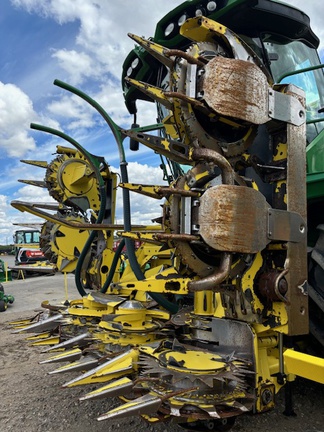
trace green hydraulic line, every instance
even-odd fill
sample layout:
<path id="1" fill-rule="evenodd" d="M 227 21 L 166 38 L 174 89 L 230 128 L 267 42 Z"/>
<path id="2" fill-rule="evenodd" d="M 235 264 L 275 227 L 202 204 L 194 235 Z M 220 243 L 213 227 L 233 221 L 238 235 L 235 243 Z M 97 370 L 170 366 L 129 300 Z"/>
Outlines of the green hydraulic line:
<path id="1" fill-rule="evenodd" d="M 104 119 L 110 128 L 115 138 L 119 152 L 121 176 L 124 183 L 128 183 L 127 164 L 123 144 L 123 140 L 127 137 L 123 133 L 121 128 L 115 123 L 104 109 L 98 103 L 85 93 L 74 87 L 66 83 L 56 79 L 53 84 L 62 88 L 82 98 L 98 111 Z M 129 260 L 135 275 L 138 280 L 143 280 L 145 277 L 140 267 L 135 254 L 135 250 L 133 241 L 129 239 L 125 240 Z M 124 217 L 124 224 L 126 232 L 131 230 L 130 211 L 130 205 L 129 192 L 127 189 L 123 189 Z M 163 296 L 157 293 L 150 292 L 149 295 L 162 306 L 172 313 L 176 313 L 178 309 L 177 305 L 169 301 Z M 160 124 L 159 124 L 146 128 L 136 128 L 135 130 L 145 131 L 155 129 L 155 126 L 158 128 L 164 127 Z"/>
<path id="2" fill-rule="evenodd" d="M 278 80 L 278 83 L 281 83 L 282 80 L 288 77 L 305 73 L 315 70 L 321 69 L 324 68 L 324 64 L 319 64 L 319 65 L 307 67 L 308 68 L 299 69 L 295 71 L 286 73 L 280 76 Z M 324 121 L 324 118 L 320 118 L 318 119 L 308 120 L 307 119 L 306 124 L 313 124 L 317 123 L 322 122 Z"/>
<path id="3" fill-rule="evenodd" d="M 102 107 L 101 105 L 85 93 L 78 89 L 62 81 L 55 79 L 53 84 L 68 91 L 78 96 L 83 99 L 87 102 L 99 112 L 106 122 L 112 131 L 112 132 L 117 143 L 121 163 L 125 163 L 126 161 L 124 148 L 122 143 L 126 136 L 123 132 L 123 129 L 119 127 Z M 160 129 L 164 128 L 164 123 L 158 123 L 151 125 L 142 127 L 132 128 L 136 132 L 146 132 Z"/>
<path id="4" fill-rule="evenodd" d="M 121 128 L 116 124 L 102 106 L 84 92 L 66 83 L 56 79 L 53 84 L 62 88 L 78 96 L 84 100 L 97 110 L 97 112 L 101 115 L 108 125 L 112 132 L 116 141 L 119 153 L 121 176 L 123 182 L 128 183 L 127 165 L 123 143 L 125 136 L 122 132 Z M 130 212 L 130 208 L 129 191 L 123 189 L 124 218 L 125 231 L 131 231 Z M 126 243 L 130 260 L 133 255 L 135 255 L 134 243 L 127 238 Z M 134 263 L 135 269 L 134 273 L 138 279 L 145 278 L 139 267 L 139 265 Z"/>
<path id="5" fill-rule="evenodd" d="M 307 67 L 308 68 L 298 69 L 298 70 L 286 73 L 280 76 L 278 80 L 278 83 L 281 83 L 282 80 L 287 77 L 296 75 L 307 72 L 319 69 L 324 68 L 324 64 L 319 64 L 319 65 Z"/>
<path id="6" fill-rule="evenodd" d="M 100 206 L 98 214 L 96 221 L 96 224 L 100 224 L 104 218 L 106 206 L 106 190 L 105 183 L 101 175 L 99 168 L 99 161 L 91 154 L 86 150 L 76 141 L 71 137 L 64 133 L 58 130 L 33 123 L 29 126 L 33 129 L 48 133 L 62 138 L 67 141 L 75 147 L 87 158 L 89 162 L 91 167 L 95 173 L 99 186 L 100 202 Z M 75 279 L 77 288 L 79 293 L 82 297 L 88 294 L 85 291 L 80 277 L 81 273 L 81 268 L 85 258 L 88 250 L 91 246 L 91 245 L 97 234 L 96 231 L 91 231 L 86 243 L 78 259 L 78 260 L 75 272 Z"/>
<path id="7" fill-rule="evenodd" d="M 132 128 L 131 130 L 134 132 L 147 132 L 155 130 L 163 129 L 166 126 L 162 123 L 156 123 L 156 124 L 145 126 Z"/>
<path id="8" fill-rule="evenodd" d="M 119 127 L 102 107 L 99 103 L 85 93 L 78 89 L 60 80 L 55 79 L 53 84 L 78 96 L 84 100 L 99 112 L 106 122 L 111 130 L 117 143 L 119 154 L 120 163 L 121 169 L 126 169 L 126 161 L 124 148 L 122 144 L 124 137 Z M 79 259 L 77 264 L 75 278 L 76 284 L 80 284 L 79 280 L 81 273 L 81 269 L 83 262 Z M 92 242 L 87 241 L 84 247 L 80 256 L 84 253 L 84 257 L 86 254 L 90 248 Z M 97 221 L 96 223 L 101 223 L 99 222 Z"/>
<path id="9" fill-rule="evenodd" d="M 324 117 L 322 118 L 320 118 L 306 121 L 306 124 L 315 124 L 321 122 L 323 122 L 324 121 Z"/>
<path id="10" fill-rule="evenodd" d="M 100 104 L 83 92 L 76 88 L 62 81 L 55 79 L 53 84 L 68 91 L 78 96 L 83 99 L 87 102 L 99 112 L 106 122 L 110 128 L 114 136 L 118 146 L 120 161 L 124 163 L 126 162 L 124 149 L 122 143 L 124 137 L 119 126 L 115 123 L 105 110 L 102 108 Z"/>

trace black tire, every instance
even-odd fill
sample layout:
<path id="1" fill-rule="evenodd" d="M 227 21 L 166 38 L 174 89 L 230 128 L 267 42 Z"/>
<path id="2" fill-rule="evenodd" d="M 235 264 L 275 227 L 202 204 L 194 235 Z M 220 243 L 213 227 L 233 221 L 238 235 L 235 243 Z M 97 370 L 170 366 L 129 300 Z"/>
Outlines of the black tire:
<path id="1" fill-rule="evenodd" d="M 309 301 L 309 323 L 310 333 L 312 337 L 312 347 L 315 351 L 316 355 L 322 356 L 324 351 L 324 331 L 323 327 L 324 299 L 324 225 L 319 225 L 317 228 L 319 232 L 319 236 L 316 243 L 309 256 L 309 261 L 308 266 L 309 272 L 308 279 L 309 283 L 308 287 Z"/>
<path id="2" fill-rule="evenodd" d="M 4 294 L 4 288 L 2 284 L 0 282 L 0 292 L 3 292 Z"/>
<path id="3" fill-rule="evenodd" d="M 4 300 L 0 300 L 0 312 L 4 312 L 7 308 L 7 305 L 5 301 Z"/>

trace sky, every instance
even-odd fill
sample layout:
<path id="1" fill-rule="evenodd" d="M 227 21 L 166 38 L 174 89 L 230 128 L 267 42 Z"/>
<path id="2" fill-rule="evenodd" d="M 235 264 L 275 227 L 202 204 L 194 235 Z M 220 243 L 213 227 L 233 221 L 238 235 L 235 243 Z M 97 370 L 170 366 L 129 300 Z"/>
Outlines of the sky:
<path id="1" fill-rule="evenodd" d="M 34 216 L 19 212 L 9 205 L 12 200 L 35 202 L 50 202 L 47 190 L 19 183 L 18 179 L 43 180 L 44 170 L 19 162 L 24 159 L 51 161 L 57 145 L 66 145 L 65 141 L 40 132 L 30 130 L 30 122 L 38 123 L 63 131 L 74 138 L 90 152 L 105 157 L 114 172 L 118 171 L 119 155 L 111 135 L 98 114 L 82 100 L 53 85 L 54 79 L 59 79 L 80 89 L 100 103 L 118 125 L 129 129 L 132 119 L 125 107 L 121 85 L 121 74 L 123 61 L 135 43 L 126 36 L 128 32 L 147 37 L 154 36 L 155 25 L 165 14 L 180 4 L 183 0 L 120 0 L 1 0 L 0 5 L 0 183 L 0 244 L 11 244 L 15 223 L 40 222 Z M 126 150 L 129 172 L 129 181 L 136 183 L 163 184 L 158 158 L 152 151 L 141 146 L 139 153 Z M 133 223 L 149 223 L 151 219 L 161 214 L 160 202 L 133 193 L 131 202 Z M 322 23 L 324 4 L 322 0 L 286 0 L 286 2 L 300 8 L 310 16 L 312 28 L 324 43 L 324 27 Z M 138 121 L 142 126 L 156 122 L 153 107 L 140 110 Z M 117 201 L 117 219 L 121 217 L 121 199 Z"/>

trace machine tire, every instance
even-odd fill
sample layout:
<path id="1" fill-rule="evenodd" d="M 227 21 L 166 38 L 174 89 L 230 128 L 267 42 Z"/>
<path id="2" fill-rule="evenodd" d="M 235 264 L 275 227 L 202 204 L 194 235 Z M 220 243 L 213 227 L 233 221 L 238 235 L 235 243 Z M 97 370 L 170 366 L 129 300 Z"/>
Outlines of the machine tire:
<path id="1" fill-rule="evenodd" d="M 4 300 L 0 300 L 0 312 L 4 312 L 7 308 L 6 302 Z"/>
<path id="2" fill-rule="evenodd" d="M 319 230 L 319 236 L 317 241 L 309 256 L 308 266 L 309 270 L 308 281 L 309 281 L 308 292 L 310 300 L 309 303 L 309 317 L 310 333 L 314 338 L 315 345 L 315 350 L 320 349 L 322 353 L 324 350 L 324 333 L 323 324 L 324 302 L 324 225 L 320 225 L 316 228 Z"/>

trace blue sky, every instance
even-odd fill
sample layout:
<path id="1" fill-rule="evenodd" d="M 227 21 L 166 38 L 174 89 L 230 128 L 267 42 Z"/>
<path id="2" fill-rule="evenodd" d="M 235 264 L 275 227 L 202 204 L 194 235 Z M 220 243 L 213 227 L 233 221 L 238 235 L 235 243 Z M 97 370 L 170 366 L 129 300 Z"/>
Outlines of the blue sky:
<path id="1" fill-rule="evenodd" d="M 13 228 L 12 223 L 39 221 L 34 217 L 21 213 L 11 207 L 10 203 L 14 198 L 26 201 L 49 201 L 46 190 L 18 183 L 18 179 L 43 179 L 44 172 L 40 169 L 20 163 L 20 159 L 52 160 L 56 145 L 66 143 L 47 135 L 29 130 L 30 121 L 59 129 L 69 134 L 93 153 L 104 156 L 113 168 L 118 168 L 118 155 L 110 133 L 103 125 L 97 113 L 82 101 L 52 85 L 55 77 L 79 88 L 97 100 L 108 112 L 118 124 L 127 127 L 133 122 L 124 105 L 120 81 L 122 62 L 135 43 L 126 36 L 128 32 L 148 37 L 153 35 L 156 22 L 168 11 L 180 4 L 183 0 L 164 0 L 160 2 L 149 0 L 0 0 L 0 111 L 0 244 L 11 243 Z M 142 147 L 140 152 L 127 152 L 130 181 L 161 184 L 161 171 L 158 165 L 160 160 L 150 151 Z M 160 214 L 160 203 L 141 197 L 132 197 L 133 223 L 146 222 Z M 313 29 L 324 40 L 322 20 L 324 4 L 321 0 L 304 1 L 300 0 L 285 1 L 301 8 L 310 16 Z M 155 123 L 154 106 L 143 111 L 139 121 L 142 125 Z"/>

